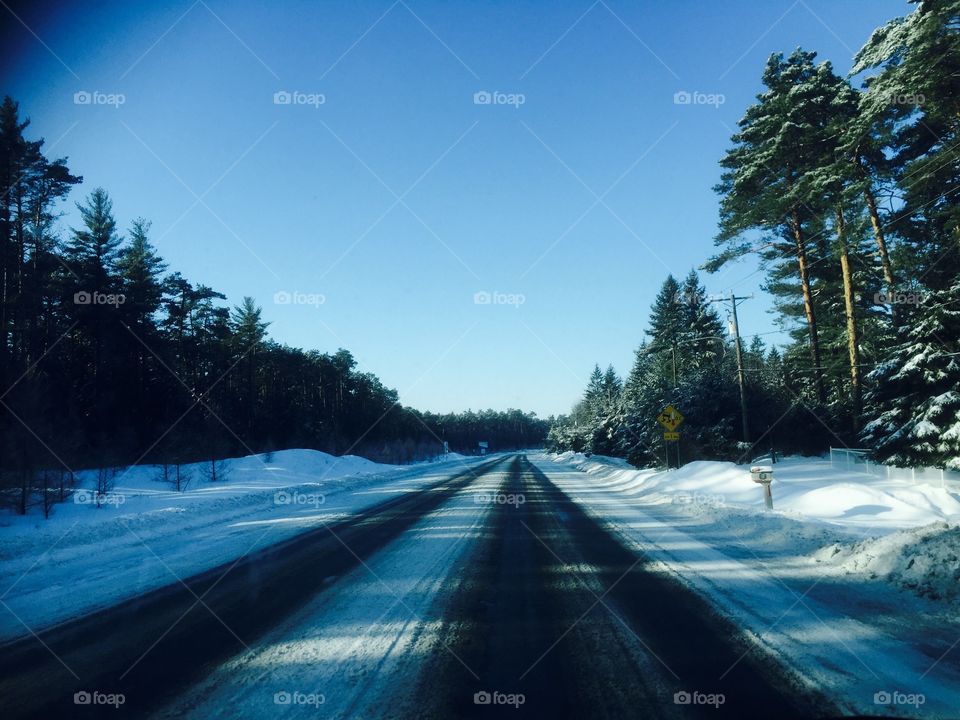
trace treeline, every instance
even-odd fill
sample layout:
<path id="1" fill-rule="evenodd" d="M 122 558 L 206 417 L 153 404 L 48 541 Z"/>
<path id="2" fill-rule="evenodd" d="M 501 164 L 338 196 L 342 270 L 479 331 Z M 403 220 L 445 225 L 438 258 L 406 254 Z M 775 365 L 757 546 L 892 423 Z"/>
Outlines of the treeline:
<path id="1" fill-rule="evenodd" d="M 754 444 L 742 442 L 742 421 L 736 352 L 719 313 L 720 302 L 711 302 L 694 270 L 680 283 L 670 275 L 663 284 L 652 307 L 646 340 L 639 346 L 631 372 L 622 380 L 611 366 L 604 372 L 595 367 L 583 396 L 570 415 L 556 420 L 548 436 L 548 447 L 557 451 L 570 450 L 623 457 L 638 466 L 672 465 L 694 459 L 710 458 L 735 460 L 751 452 Z M 790 391 L 783 386 L 787 366 L 778 349 L 767 349 L 759 336 L 753 338 L 743 346 L 744 387 L 750 431 L 760 439 L 756 445 L 766 450 L 775 442 L 780 450 L 813 450 L 824 437 L 791 402 Z M 670 443 L 667 457 L 663 436 L 665 429 L 656 419 L 669 404 L 683 414 L 679 443 Z M 798 422 L 814 433 L 795 433 Z"/>
<path id="2" fill-rule="evenodd" d="M 61 203 L 82 179 L 71 172 L 65 159 L 48 159 L 42 152 L 43 141 L 27 139 L 17 103 L 8 97 L 0 108 L 0 483 L 3 498 L 24 513 L 31 501 L 61 489 L 72 468 L 154 463 L 172 465 L 209 460 L 211 480 L 217 478 L 218 461 L 227 457 L 294 447 L 358 454 L 380 461 L 405 462 L 441 453 L 445 440 L 452 450 L 471 454 L 483 439 L 495 450 L 541 445 L 550 423 L 518 410 L 436 415 L 401 406 L 396 390 L 386 388 L 374 374 L 359 371 L 353 355 L 342 349 L 332 354 L 290 347 L 271 340 L 260 309 L 249 296 L 231 309 L 222 293 L 170 271 L 150 239 L 150 222 L 137 218 L 125 231 L 118 227 L 107 191 L 97 188 L 79 206 L 81 225 L 60 238 L 55 229 Z"/>
<path id="3" fill-rule="evenodd" d="M 960 467 L 960 51 L 960 1 L 922 0 L 911 14 L 878 28 L 855 58 L 850 78 L 840 77 L 829 62 L 817 63 L 815 53 L 802 50 L 770 57 L 762 76 L 764 89 L 745 113 L 721 165 L 718 253 L 703 265 L 711 273 L 751 253 L 759 258 L 765 275 L 764 289 L 774 297 L 778 324 L 794 338 L 782 351 L 766 351 L 756 338 L 744 355 L 749 427 L 747 438 L 741 431 L 736 362 L 729 341 L 695 341 L 692 336 L 717 334 L 719 319 L 694 289 L 695 275 L 679 293 L 669 279 L 653 309 L 648 341 L 639 349 L 635 365 L 622 388 L 614 373 L 595 371 L 582 402 L 550 431 L 553 446 L 613 453 L 647 464 L 663 456 L 663 441 L 654 417 L 668 401 L 685 413 L 685 458 L 749 456 L 774 444 L 785 450 L 819 451 L 831 444 L 871 448 L 879 459 L 905 465 Z M 680 357 L 676 382 L 664 356 Z"/>

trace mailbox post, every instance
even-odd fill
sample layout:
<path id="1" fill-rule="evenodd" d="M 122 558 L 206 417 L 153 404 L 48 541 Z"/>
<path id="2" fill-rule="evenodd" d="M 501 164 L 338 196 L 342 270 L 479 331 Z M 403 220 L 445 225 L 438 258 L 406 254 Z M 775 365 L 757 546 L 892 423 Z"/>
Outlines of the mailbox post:
<path id="1" fill-rule="evenodd" d="M 773 509 L 773 503 L 771 485 L 773 478 L 773 468 L 770 466 L 752 466 L 750 469 L 752 480 L 757 483 L 763 485 L 765 505 L 767 509 Z"/>

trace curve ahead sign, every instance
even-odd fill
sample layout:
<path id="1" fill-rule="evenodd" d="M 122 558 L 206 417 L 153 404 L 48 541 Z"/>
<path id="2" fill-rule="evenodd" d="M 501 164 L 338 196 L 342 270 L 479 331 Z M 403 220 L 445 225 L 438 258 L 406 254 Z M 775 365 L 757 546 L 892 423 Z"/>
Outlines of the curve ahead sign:
<path id="1" fill-rule="evenodd" d="M 657 416 L 657 421 L 668 431 L 672 433 L 680 426 L 684 419 L 683 415 L 673 405 L 669 405 Z"/>

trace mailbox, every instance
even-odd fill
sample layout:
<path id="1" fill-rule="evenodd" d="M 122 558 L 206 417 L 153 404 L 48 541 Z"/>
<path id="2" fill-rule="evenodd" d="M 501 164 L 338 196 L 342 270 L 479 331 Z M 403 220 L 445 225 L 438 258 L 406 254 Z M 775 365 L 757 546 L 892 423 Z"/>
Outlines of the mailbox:
<path id="1" fill-rule="evenodd" d="M 750 468 L 752 479 L 755 483 L 768 483 L 772 482 L 773 476 L 773 468 L 769 466 L 754 466 Z"/>

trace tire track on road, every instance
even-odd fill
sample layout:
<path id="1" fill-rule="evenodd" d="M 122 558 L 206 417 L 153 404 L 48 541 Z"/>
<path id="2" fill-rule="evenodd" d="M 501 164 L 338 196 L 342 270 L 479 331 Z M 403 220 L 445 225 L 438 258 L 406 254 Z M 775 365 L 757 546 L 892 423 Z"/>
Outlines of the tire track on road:
<path id="1" fill-rule="evenodd" d="M 476 546 L 462 590 L 439 613 L 443 618 L 442 637 L 480 676 L 479 683 L 442 655 L 434 654 L 425 665 L 419 683 L 420 715 L 430 717 L 579 717 L 785 718 L 829 716 L 836 710 L 816 694 L 797 687 L 787 670 L 770 659 L 749 655 L 721 680 L 721 676 L 749 646 L 734 624 L 716 614 L 702 598 L 670 578 L 646 568 L 644 559 L 624 547 L 522 456 L 513 461 L 504 495 L 524 495 L 523 504 L 503 504 L 491 515 L 488 539 Z M 495 704 L 511 697 L 522 705 Z"/>

